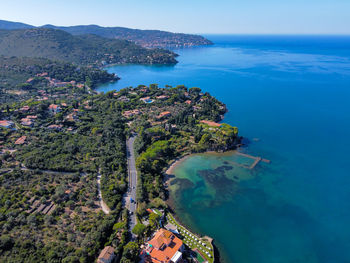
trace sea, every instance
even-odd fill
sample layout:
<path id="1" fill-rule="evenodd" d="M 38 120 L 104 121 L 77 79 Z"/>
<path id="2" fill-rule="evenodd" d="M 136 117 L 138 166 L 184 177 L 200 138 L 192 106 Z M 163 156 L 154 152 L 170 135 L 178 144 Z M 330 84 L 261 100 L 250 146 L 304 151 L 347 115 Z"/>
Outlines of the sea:
<path id="1" fill-rule="evenodd" d="M 209 92 L 227 105 L 228 110 L 223 122 L 239 127 L 239 134 L 244 137 L 245 146 L 238 150 L 243 153 L 266 159 L 271 163 L 259 162 L 253 169 L 249 169 L 251 160 L 234 152 L 219 154 L 201 154 L 190 156 L 178 165 L 174 171 L 175 178 L 171 181 L 170 196 L 178 218 L 195 232 L 212 237 L 219 251 L 221 262 L 230 263 L 339 263 L 350 262 L 350 36 L 206 35 L 215 45 L 180 49 L 176 49 L 179 63 L 173 66 L 160 66 L 128 65 L 111 67 L 107 70 L 117 74 L 122 78 L 118 82 L 101 86 L 98 91 L 118 90 L 124 87 L 155 83 L 162 87 L 166 85 L 176 86 L 182 84 L 188 87 L 199 87 L 205 92 Z"/>

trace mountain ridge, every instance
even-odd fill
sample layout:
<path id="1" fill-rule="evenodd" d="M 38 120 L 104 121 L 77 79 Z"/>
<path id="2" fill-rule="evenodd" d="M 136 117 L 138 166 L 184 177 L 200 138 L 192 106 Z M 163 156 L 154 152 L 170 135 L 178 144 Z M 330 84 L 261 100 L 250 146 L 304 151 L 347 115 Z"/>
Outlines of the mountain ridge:
<path id="1" fill-rule="evenodd" d="M 127 40 L 110 39 L 91 34 L 87 35 L 72 35 L 62 30 L 46 28 L 31 28 L 27 29 L 5 30 L 0 30 L 0 55 L 8 56 L 27 57 L 39 57 L 68 62 L 83 65 L 103 66 L 109 64 L 123 64 L 127 63 L 148 64 L 173 64 L 177 63 L 175 58 L 177 55 L 173 52 L 161 49 L 147 49 Z"/>
<path id="2" fill-rule="evenodd" d="M 171 48 L 186 47 L 202 45 L 210 45 L 214 43 L 202 36 L 193 34 L 177 33 L 159 30 L 145 30 L 120 27 L 104 27 L 97 25 L 93 25 L 59 26 L 49 24 L 38 27 L 22 23 L 0 20 L 0 29 L 12 30 L 12 29 L 35 28 L 47 28 L 63 30 L 73 35 L 95 34 L 96 35 L 107 38 L 116 39 L 128 40 L 147 48 Z"/>

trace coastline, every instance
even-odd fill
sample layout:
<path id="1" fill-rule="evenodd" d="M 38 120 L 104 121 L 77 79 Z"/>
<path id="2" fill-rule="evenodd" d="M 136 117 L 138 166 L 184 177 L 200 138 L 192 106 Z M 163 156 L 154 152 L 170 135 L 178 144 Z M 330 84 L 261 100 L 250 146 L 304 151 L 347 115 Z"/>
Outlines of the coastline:
<path id="1" fill-rule="evenodd" d="M 195 235 L 208 240 L 212 247 L 213 251 L 213 263 L 220 263 L 221 259 L 219 249 L 215 244 L 213 238 L 207 235 L 204 235 L 198 234 L 191 230 L 191 228 L 189 227 L 180 220 L 177 213 L 176 212 L 173 201 L 169 196 L 166 202 L 167 206 L 168 204 L 168 209 L 171 213 L 173 217 L 179 224 L 185 228 L 190 230 L 190 232 L 195 233 Z M 169 190 L 169 184 L 171 180 L 175 178 L 173 171 L 177 168 L 177 166 L 184 162 L 185 160 L 194 155 L 200 154 L 204 154 L 202 153 L 188 153 L 171 161 L 167 167 L 164 173 L 165 178 L 164 179 L 164 183 L 167 188 L 168 192 Z M 216 154 L 224 154 L 213 151 L 208 151 L 203 153 Z M 227 152 L 231 152 L 233 151 L 229 151 Z M 235 151 L 237 150 L 232 150 Z"/>
<path id="2" fill-rule="evenodd" d="M 205 242 L 211 246 L 210 250 L 213 258 L 209 257 L 209 262 L 216 263 L 221 263 L 218 249 L 214 244 L 214 239 L 206 235 L 200 235 L 193 231 L 179 220 L 178 216 L 177 215 L 174 210 L 170 207 L 169 212 L 167 216 L 167 220 L 169 220 L 168 216 L 169 214 L 172 218 L 172 222 L 174 222 L 180 227 L 178 228 L 183 230 L 181 230 L 182 234 L 184 229 L 185 230 L 193 234 L 193 236 L 198 238 L 199 239 L 205 240 Z M 194 248 L 189 247 L 191 250 L 195 251 L 201 255 L 203 257 L 208 260 L 207 256 L 204 255 L 204 253 L 199 251 L 198 248 Z"/>
<path id="3" fill-rule="evenodd" d="M 196 153 L 187 153 L 181 156 L 174 159 L 169 163 L 164 172 L 165 178 L 164 177 L 164 182 L 167 186 L 171 179 L 172 179 L 171 176 L 174 175 L 173 172 L 177 167 L 179 165 L 185 161 L 187 159 L 192 156 L 203 154 L 207 154 L 220 155 L 220 156 L 225 155 L 230 155 L 233 153 L 238 153 L 238 149 L 239 147 L 236 148 L 236 149 L 225 151 L 224 152 L 208 151 Z"/>

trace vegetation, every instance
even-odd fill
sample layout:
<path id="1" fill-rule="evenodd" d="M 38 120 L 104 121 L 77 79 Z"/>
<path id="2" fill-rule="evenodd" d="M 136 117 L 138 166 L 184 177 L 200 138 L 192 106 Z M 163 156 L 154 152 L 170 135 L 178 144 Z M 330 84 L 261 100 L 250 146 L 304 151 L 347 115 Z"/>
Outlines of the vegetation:
<path id="1" fill-rule="evenodd" d="M 16 57 L 8 57 L 0 56 L 0 104 L 8 104 L 17 101 L 22 101 L 26 99 L 35 98 L 51 97 L 55 95 L 61 94 L 66 98 L 70 95 L 78 99 L 81 95 L 86 94 L 99 83 L 117 80 L 115 75 L 99 69 L 88 67 L 79 67 L 69 63 L 54 61 L 42 58 Z M 55 83 L 49 82 L 54 80 L 61 85 L 58 88 Z M 62 82 L 64 82 L 62 88 Z"/>
<path id="2" fill-rule="evenodd" d="M 128 40 L 145 47 L 159 47 L 163 48 L 172 47 L 180 47 L 198 45 L 209 45 L 213 43 L 202 36 L 186 34 L 174 33 L 156 30 L 142 30 L 119 27 L 102 27 L 95 25 L 61 27 L 50 25 L 43 26 L 46 28 L 58 29 L 63 30 L 71 34 L 76 35 L 92 34 L 107 38 L 116 39 Z M 18 23 L 0 20 L 0 29 L 13 29 L 34 28 L 34 26 L 21 23 Z"/>
<path id="3" fill-rule="evenodd" d="M 135 63 L 146 64 L 174 64 L 177 62 L 175 59 L 176 54 L 170 51 L 158 49 L 147 49 L 129 41 L 116 39 L 109 39 L 94 35 L 84 35 L 74 36 L 64 31 L 46 28 L 30 28 L 32 29 L 10 30 L 0 30 L 0 55 L 24 57 L 40 57 L 73 63 L 80 65 L 91 65 L 102 66 L 108 64 Z"/>
<path id="4" fill-rule="evenodd" d="M 234 148 L 239 141 L 237 128 L 224 124 L 220 125 L 216 123 L 226 111 L 225 105 L 198 88 L 189 89 L 183 86 L 171 87 L 164 89 L 158 88 L 155 83 L 148 87 L 141 85 L 135 88 L 127 88 L 118 92 L 112 91 L 105 94 L 96 94 L 85 91 L 77 96 L 59 96 L 59 92 L 54 87 L 52 96 L 45 101 L 35 97 L 1 106 L 0 119 L 11 120 L 15 128 L 0 128 L 1 149 L 0 190 L 0 261 L 9 262 L 92 262 L 105 245 L 112 245 L 121 257 L 121 262 L 135 262 L 139 254 L 139 246 L 145 236 L 150 236 L 159 226 L 159 216 L 156 212 L 149 215 L 147 226 L 139 222 L 132 231 L 138 236 L 137 243 L 129 242 L 128 227 L 128 211 L 122 207 L 122 198 L 127 189 L 126 152 L 125 140 L 132 131 L 138 133 L 135 149 L 137 156 L 136 164 L 139 171 L 138 200 L 137 214 L 141 220 L 148 207 L 166 208 L 167 193 L 164 187 L 163 169 L 175 158 L 188 153 L 212 150 L 220 151 Z M 37 65 L 42 62 L 49 76 L 58 77 L 61 71 L 67 70 L 66 81 L 72 78 L 88 80 L 90 71 L 85 69 L 75 75 L 75 66 L 57 63 L 48 68 L 44 60 L 33 60 L 32 73 L 42 72 L 43 68 L 36 70 Z M 98 197 L 97 177 L 100 173 L 102 197 L 112 211 L 108 216 L 102 213 Z M 31 126 L 22 125 L 22 120 L 29 117 L 34 118 Z M 61 110 L 54 112 L 48 106 L 56 105 Z M 15 65 L 17 58 L 11 59 Z M 213 121 L 214 127 L 207 121 Z M 44 89 L 48 89 L 43 82 Z M 29 63 L 25 58 L 24 63 Z M 22 72 L 19 66 L 18 72 Z"/>
<path id="5" fill-rule="evenodd" d="M 178 33 L 173 33 L 164 31 L 156 30 L 146 30 L 132 29 L 120 27 L 102 27 L 95 25 L 77 26 L 63 27 L 59 27 L 48 25 L 43 27 L 45 27 L 58 29 L 63 30 L 74 35 L 90 34 L 94 34 L 103 37 L 117 39 L 128 40 L 145 47 L 156 47 L 161 48 L 194 46 L 199 45 L 210 45 L 213 43 L 211 41 L 201 36 L 197 35 Z"/>

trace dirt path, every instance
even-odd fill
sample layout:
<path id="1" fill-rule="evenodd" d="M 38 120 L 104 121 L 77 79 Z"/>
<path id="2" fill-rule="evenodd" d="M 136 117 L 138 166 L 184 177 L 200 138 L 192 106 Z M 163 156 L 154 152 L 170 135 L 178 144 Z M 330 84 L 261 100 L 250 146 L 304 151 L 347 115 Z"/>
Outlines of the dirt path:
<path id="1" fill-rule="evenodd" d="M 99 171 L 97 178 L 97 182 L 98 190 L 99 200 L 102 211 L 106 214 L 109 214 L 111 210 L 110 209 L 104 201 L 103 201 L 101 189 L 101 175 Z"/>

